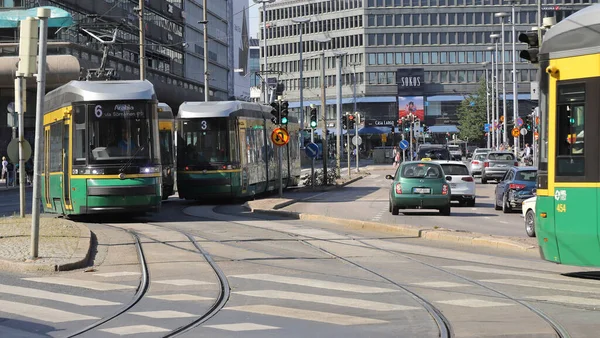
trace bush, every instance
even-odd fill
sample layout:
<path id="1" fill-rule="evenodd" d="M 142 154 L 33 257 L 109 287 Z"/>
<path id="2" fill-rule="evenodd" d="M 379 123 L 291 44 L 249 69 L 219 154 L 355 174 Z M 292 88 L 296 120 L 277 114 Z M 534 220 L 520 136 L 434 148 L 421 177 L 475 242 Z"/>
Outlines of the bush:
<path id="1" fill-rule="evenodd" d="M 335 182 L 338 177 L 336 175 L 335 168 L 329 168 L 328 170 L 327 181 L 328 185 L 335 185 Z M 320 169 L 319 170 L 315 170 L 315 186 L 323 186 L 323 171 L 324 170 Z M 312 186 L 312 179 L 310 173 L 302 178 L 304 186 Z"/>

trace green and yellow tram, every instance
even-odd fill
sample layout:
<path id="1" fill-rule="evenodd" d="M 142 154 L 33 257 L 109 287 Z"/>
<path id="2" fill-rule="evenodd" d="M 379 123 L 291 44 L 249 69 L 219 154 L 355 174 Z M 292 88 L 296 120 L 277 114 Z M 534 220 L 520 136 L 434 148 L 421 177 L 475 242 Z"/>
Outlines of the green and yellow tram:
<path id="1" fill-rule="evenodd" d="M 158 133 L 157 100 L 153 85 L 147 81 L 72 81 L 46 94 L 45 101 L 43 151 L 42 201 L 45 212 L 73 215 L 124 212 L 135 213 L 159 210 L 161 201 L 161 175 Z"/>
<path id="2" fill-rule="evenodd" d="M 162 178 L 162 199 L 164 200 L 174 194 L 175 178 L 175 146 L 174 142 L 175 132 L 175 124 L 173 112 L 170 106 L 159 101 L 158 107 L 159 129 L 159 139 L 161 156 Z"/>
<path id="3" fill-rule="evenodd" d="M 219 198 L 229 199 L 234 198 L 243 198 L 279 189 L 279 179 L 277 149 L 271 141 L 271 133 L 277 126 L 271 120 L 273 107 L 257 103 L 234 101 L 220 102 L 185 102 L 180 106 L 177 116 L 177 190 L 180 198 L 204 200 Z M 282 181 L 284 187 L 298 185 L 300 174 L 300 144 L 299 125 L 296 118 L 290 118 L 287 126 L 290 142 L 282 148 Z"/>
<path id="4" fill-rule="evenodd" d="M 600 36 L 597 32 L 600 27 L 600 5 L 593 5 L 577 12 L 552 27 L 545 35 L 539 55 L 541 73 L 540 88 L 539 165 L 536 208 L 536 231 L 542 257 L 549 261 L 570 265 L 587 266 L 600 266 L 600 241 L 599 237 L 600 215 L 600 99 Z"/>

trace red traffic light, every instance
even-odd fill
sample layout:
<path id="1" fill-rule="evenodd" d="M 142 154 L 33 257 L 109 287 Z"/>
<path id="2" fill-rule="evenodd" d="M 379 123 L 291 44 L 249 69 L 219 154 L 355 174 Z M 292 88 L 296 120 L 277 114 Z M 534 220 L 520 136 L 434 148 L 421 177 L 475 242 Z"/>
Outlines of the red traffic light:
<path id="1" fill-rule="evenodd" d="M 355 116 L 353 115 L 348 115 L 348 119 L 351 121 L 354 120 Z"/>

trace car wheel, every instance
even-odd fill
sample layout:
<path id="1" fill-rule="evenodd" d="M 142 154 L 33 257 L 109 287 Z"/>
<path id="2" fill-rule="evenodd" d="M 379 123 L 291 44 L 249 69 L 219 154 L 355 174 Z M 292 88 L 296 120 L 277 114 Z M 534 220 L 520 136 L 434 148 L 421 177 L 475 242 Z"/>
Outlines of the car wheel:
<path id="1" fill-rule="evenodd" d="M 495 193 L 495 200 L 494 204 L 495 206 L 495 210 L 502 210 L 502 206 L 498 205 L 497 196 Z"/>
<path id="2" fill-rule="evenodd" d="M 389 203 L 389 212 L 392 212 L 392 204 L 390 200 Z"/>
<path id="3" fill-rule="evenodd" d="M 487 184 L 487 180 L 483 175 L 481 178 L 481 183 L 483 184 Z"/>
<path id="4" fill-rule="evenodd" d="M 474 207 L 475 205 L 475 199 L 468 201 L 467 204 L 468 207 Z"/>
<path id="5" fill-rule="evenodd" d="M 451 209 L 450 205 L 449 205 L 441 209 L 440 210 L 440 214 L 444 216 L 450 216 L 451 214 Z"/>
<path id="6" fill-rule="evenodd" d="M 531 209 L 526 212 L 525 218 L 525 222 L 526 232 L 529 237 L 536 237 L 535 228 L 535 213 Z"/>
<path id="7" fill-rule="evenodd" d="M 512 212 L 512 210 L 508 202 L 508 199 L 506 193 L 503 197 L 503 201 L 502 208 L 503 213 L 508 213 Z"/>

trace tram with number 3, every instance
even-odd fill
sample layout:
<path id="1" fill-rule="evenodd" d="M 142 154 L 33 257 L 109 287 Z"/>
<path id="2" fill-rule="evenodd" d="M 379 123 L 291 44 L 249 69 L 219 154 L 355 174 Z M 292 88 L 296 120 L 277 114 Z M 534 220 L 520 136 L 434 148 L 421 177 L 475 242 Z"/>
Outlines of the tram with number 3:
<path id="1" fill-rule="evenodd" d="M 277 147 L 271 142 L 271 133 L 278 126 L 271 121 L 272 106 L 255 103 L 236 101 L 222 101 L 220 102 L 185 102 L 181 105 L 176 119 L 177 127 L 177 190 L 180 198 L 201 200 L 243 198 L 279 189 L 279 177 L 277 155 Z M 284 187 L 298 185 L 300 176 L 300 144 L 299 125 L 296 118 L 289 118 L 287 128 L 290 138 L 288 143 L 282 147 L 282 181 Z"/>
<path id="2" fill-rule="evenodd" d="M 159 210 L 161 203 L 161 163 L 158 133 L 157 99 L 153 85 L 148 81 L 72 81 L 46 94 L 45 99 L 45 111 L 43 119 L 43 145 L 42 202 L 45 212 L 73 215 L 126 212 L 132 214 Z"/>
<path id="3" fill-rule="evenodd" d="M 600 94 L 600 33 L 600 5 L 592 5 L 573 14 L 549 29 L 545 35 L 539 53 L 541 75 L 540 82 L 540 112 L 537 195 L 536 204 L 536 233 L 542 258 L 555 263 L 582 266 L 600 266 L 600 132 Z"/>

